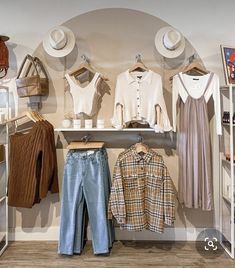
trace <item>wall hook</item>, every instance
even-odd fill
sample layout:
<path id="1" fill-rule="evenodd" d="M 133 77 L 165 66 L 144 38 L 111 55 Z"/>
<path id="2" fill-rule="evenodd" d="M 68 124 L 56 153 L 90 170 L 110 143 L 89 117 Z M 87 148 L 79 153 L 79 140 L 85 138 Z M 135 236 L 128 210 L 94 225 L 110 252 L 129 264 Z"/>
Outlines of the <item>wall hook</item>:
<path id="1" fill-rule="evenodd" d="M 81 138 L 81 142 L 82 141 L 86 143 L 91 139 L 91 135 L 89 134 L 86 135 Z"/>
<path id="2" fill-rule="evenodd" d="M 84 62 L 88 64 L 90 64 L 90 61 L 88 57 L 84 54 L 82 54 L 81 57 Z"/>
<path id="3" fill-rule="evenodd" d="M 138 142 L 141 143 L 143 142 L 143 138 L 141 134 L 139 134 L 138 137 Z"/>

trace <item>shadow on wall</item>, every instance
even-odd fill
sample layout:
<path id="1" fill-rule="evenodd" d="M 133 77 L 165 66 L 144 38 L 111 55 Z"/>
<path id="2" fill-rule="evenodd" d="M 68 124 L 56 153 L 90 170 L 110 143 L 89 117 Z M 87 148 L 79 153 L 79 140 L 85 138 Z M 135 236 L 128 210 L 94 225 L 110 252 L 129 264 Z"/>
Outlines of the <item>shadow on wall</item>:
<path id="1" fill-rule="evenodd" d="M 48 194 L 48 195 L 45 199 L 41 200 L 41 203 L 33 206 L 33 210 L 25 208 L 17 208 L 16 211 L 21 214 L 22 222 L 22 228 L 26 233 L 28 230 L 27 228 L 32 228 L 36 226 L 41 227 L 48 227 L 53 226 L 53 220 L 54 222 L 53 216 L 59 216 L 60 207 L 59 202 L 59 194 Z M 29 229 L 29 232 L 33 232 L 31 231 Z"/>
<path id="2" fill-rule="evenodd" d="M 57 106 L 56 89 L 56 85 L 54 85 L 54 78 L 50 72 L 49 69 L 50 66 L 49 63 L 53 64 L 54 63 L 58 68 L 57 70 L 58 72 L 63 71 L 63 67 L 62 67 L 61 63 L 58 63 L 58 59 L 53 57 L 49 57 L 52 58 L 48 61 L 49 54 L 48 57 L 45 57 L 45 53 L 43 49 L 42 44 L 40 44 L 38 48 L 34 54 L 34 56 L 37 56 L 43 62 L 45 69 L 46 70 L 49 82 L 49 93 L 47 96 L 43 96 L 41 97 L 42 107 L 41 112 L 43 113 L 47 113 L 51 114 L 52 113 L 56 113 Z"/>
<path id="3" fill-rule="evenodd" d="M 172 133 L 161 133 L 157 134 L 151 131 L 146 132 L 141 134 L 138 130 L 137 131 L 125 132 L 121 132 L 115 131 L 110 131 L 91 133 L 88 131 L 78 132 L 70 131 L 72 132 L 66 131 L 68 132 L 59 133 L 56 137 L 56 143 L 57 149 L 61 149 L 66 148 L 68 144 L 72 141 L 79 140 L 85 135 L 90 134 L 91 140 L 105 140 L 105 148 L 127 148 L 134 144 L 138 142 L 140 135 L 143 139 L 143 142 L 147 142 L 148 146 L 152 148 L 164 149 L 166 156 L 170 156 L 174 155 L 173 150 L 175 149 L 176 139 L 176 135 Z"/>
<path id="4" fill-rule="evenodd" d="M 7 47 L 9 51 L 9 67 L 7 75 L 7 78 L 12 78 L 16 77 L 18 68 L 17 63 L 17 61 L 15 51 L 16 48 L 22 50 L 26 50 L 26 48 L 24 47 L 22 47 L 14 43 L 8 42 L 6 42 Z"/>
<path id="5" fill-rule="evenodd" d="M 214 226 L 214 211 L 204 211 L 200 209 L 188 208 L 183 207 L 182 205 L 178 203 L 177 210 L 177 214 L 179 219 L 182 223 L 185 228 L 187 228 L 187 222 L 190 222 L 194 228 L 213 228 Z"/>

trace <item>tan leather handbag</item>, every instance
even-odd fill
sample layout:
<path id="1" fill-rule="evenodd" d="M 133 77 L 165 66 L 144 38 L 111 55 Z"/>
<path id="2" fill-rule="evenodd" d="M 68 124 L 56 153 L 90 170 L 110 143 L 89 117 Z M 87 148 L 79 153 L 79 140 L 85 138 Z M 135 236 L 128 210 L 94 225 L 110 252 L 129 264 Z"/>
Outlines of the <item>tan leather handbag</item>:
<path id="1" fill-rule="evenodd" d="M 16 84 L 17 88 L 18 96 L 22 98 L 24 97 L 37 96 L 44 96 L 48 94 L 49 88 L 49 84 L 47 75 L 45 70 L 39 58 L 35 57 L 32 57 L 32 56 L 28 54 L 24 59 L 20 67 L 16 80 Z M 26 65 L 28 61 L 28 66 L 24 75 L 21 77 L 23 69 Z M 42 77 L 42 73 L 43 75 L 45 77 Z M 28 74 L 31 73 L 30 75 Z"/>

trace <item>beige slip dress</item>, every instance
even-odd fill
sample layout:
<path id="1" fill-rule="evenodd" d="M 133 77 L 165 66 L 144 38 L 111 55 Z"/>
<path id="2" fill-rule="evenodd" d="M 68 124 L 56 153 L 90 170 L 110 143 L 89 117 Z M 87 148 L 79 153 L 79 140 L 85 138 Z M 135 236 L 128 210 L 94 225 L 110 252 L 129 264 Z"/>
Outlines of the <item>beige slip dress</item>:
<path id="1" fill-rule="evenodd" d="M 211 158 L 211 154 L 209 130 L 209 121 L 208 117 L 207 104 L 204 96 L 210 84 L 213 77 L 213 73 L 211 73 L 206 84 L 205 88 L 201 97 L 197 98 L 193 98 L 190 94 L 184 83 L 180 74 L 179 73 L 179 78 L 185 91 L 187 92 L 188 96 L 184 104 L 181 98 L 180 103 L 179 133 L 178 138 L 179 162 L 179 200 L 186 208 L 200 208 L 203 210 L 213 210 L 213 194 L 212 181 Z"/>

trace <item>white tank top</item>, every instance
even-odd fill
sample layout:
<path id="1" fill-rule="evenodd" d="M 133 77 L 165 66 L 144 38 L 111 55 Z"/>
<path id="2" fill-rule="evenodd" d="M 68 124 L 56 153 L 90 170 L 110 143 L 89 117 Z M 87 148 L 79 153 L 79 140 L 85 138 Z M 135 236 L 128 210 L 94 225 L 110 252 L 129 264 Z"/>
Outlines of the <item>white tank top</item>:
<path id="1" fill-rule="evenodd" d="M 70 91 L 73 99 L 74 111 L 75 114 L 84 113 L 88 115 L 88 116 L 91 115 L 93 108 L 93 104 L 95 96 L 97 92 L 97 82 L 100 76 L 100 74 L 96 72 L 91 81 L 87 86 L 83 87 L 77 84 L 75 77 L 68 75 L 70 74 L 65 74 L 65 78 L 66 78 L 70 87 Z"/>

